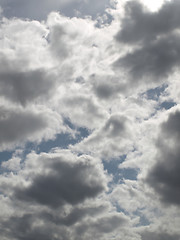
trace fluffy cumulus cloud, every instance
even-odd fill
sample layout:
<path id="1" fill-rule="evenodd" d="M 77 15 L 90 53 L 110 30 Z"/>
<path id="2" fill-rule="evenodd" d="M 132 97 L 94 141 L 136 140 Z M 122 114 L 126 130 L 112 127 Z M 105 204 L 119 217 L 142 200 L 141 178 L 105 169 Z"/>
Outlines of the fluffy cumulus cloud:
<path id="1" fill-rule="evenodd" d="M 109 239 L 140 240 L 180 240 L 179 224 L 180 220 L 180 162 L 180 109 L 179 104 L 180 94 L 179 87 L 180 19 L 179 14 L 180 0 L 158 1 L 142 1 L 138 0 L 126 1 L 113 0 L 93 1 L 86 0 L 50 1 L 0 0 L 0 210 L 0 231 L 2 240 L 105 240 Z"/>
<path id="2" fill-rule="evenodd" d="M 20 210 L 14 212 L 9 216 L 8 211 L 5 216 L 1 215 L 2 220 L 1 225 L 2 236 L 6 239 L 14 237 L 17 239 L 69 239 L 77 239 L 80 234 L 80 239 L 85 237 L 100 236 L 106 234 L 111 235 L 114 230 L 121 229 L 125 229 L 130 219 L 123 214 L 115 212 L 106 199 L 104 195 L 107 190 L 108 177 L 104 171 L 103 166 L 99 160 L 86 155 L 76 156 L 67 150 L 57 150 L 51 153 L 38 155 L 34 153 L 29 154 L 24 162 L 17 162 L 20 168 L 13 171 L 12 164 L 6 162 L 1 166 L 7 171 L 11 170 L 11 172 L 1 176 L 0 184 L 3 194 L 8 196 L 12 208 L 15 207 Z"/>

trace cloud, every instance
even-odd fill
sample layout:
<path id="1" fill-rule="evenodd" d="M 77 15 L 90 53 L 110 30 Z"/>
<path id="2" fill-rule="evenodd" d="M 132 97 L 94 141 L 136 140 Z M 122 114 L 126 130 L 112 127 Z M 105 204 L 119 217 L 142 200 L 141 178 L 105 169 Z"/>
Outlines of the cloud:
<path id="1" fill-rule="evenodd" d="M 68 87 L 69 90 L 65 96 L 64 95 L 64 94 L 60 96 L 59 103 L 61 106 L 60 113 L 65 115 L 65 116 L 71 120 L 71 122 L 77 126 L 81 126 L 85 127 L 89 129 L 93 129 L 97 127 L 106 116 L 107 114 L 105 110 L 100 105 L 97 100 L 85 94 L 81 94 L 79 91 L 79 94 L 75 93 L 74 90 L 72 91 Z"/>
<path id="2" fill-rule="evenodd" d="M 131 144 L 133 139 L 133 135 L 131 131 L 131 120 L 126 117 L 126 116 L 118 114 L 113 114 L 115 115 L 110 115 L 108 119 L 106 119 L 100 128 L 92 133 L 89 137 L 83 140 L 83 141 L 76 145 L 72 146 L 72 149 L 82 152 L 82 151 L 95 153 L 97 154 L 104 159 L 109 159 L 109 160 L 114 157 L 117 157 L 124 154 L 130 150 L 132 146 Z"/>
<path id="3" fill-rule="evenodd" d="M 180 135 L 179 132 L 180 124 L 179 126 L 180 115 L 180 111 L 177 110 L 169 114 L 168 120 L 161 125 L 161 131 L 158 138 L 157 142 L 157 146 L 158 152 L 157 161 L 154 165 L 149 171 L 147 176 L 146 181 L 156 192 L 160 197 L 160 198 L 163 203 L 179 205 L 180 199 L 180 181 L 179 172 L 180 168 L 179 159 L 180 155 L 179 144 L 179 139 Z"/>
<path id="4" fill-rule="evenodd" d="M 4 236 L 3 240 L 4 239 L 10 239 L 31 240 L 49 240 L 51 239 L 55 240 L 60 239 L 68 239 L 66 233 L 62 228 L 60 232 L 55 229 L 55 227 L 49 226 L 41 220 L 43 222 L 39 225 L 36 218 L 35 219 L 33 214 L 24 214 L 24 215 L 20 217 L 16 217 L 16 216 L 10 218 L 1 225 L 2 236 Z M 60 233 L 60 238 L 56 235 Z M 36 227 L 34 224 L 36 221 Z"/>
<path id="5" fill-rule="evenodd" d="M 56 224 L 63 225 L 69 227 L 77 223 L 78 222 L 83 221 L 88 217 L 97 217 L 95 216 L 100 215 L 106 211 L 107 206 L 104 204 L 100 205 L 92 204 L 93 205 L 82 207 L 84 206 L 78 207 L 74 207 L 70 213 L 63 217 L 62 216 L 58 216 L 55 214 L 47 212 L 42 212 L 40 217 L 47 219 L 47 220 Z"/>
<path id="6" fill-rule="evenodd" d="M 175 234 L 161 233 L 151 232 L 147 231 L 141 234 L 142 240 L 149 240 L 153 238 L 155 240 L 178 240 L 180 236 Z"/>
<path id="7" fill-rule="evenodd" d="M 178 12 L 180 5 L 180 1 L 168 1 L 164 3 L 160 9 L 156 12 L 152 12 L 145 8 L 142 4 L 137 1 L 128 1 L 125 7 L 125 16 L 121 23 L 121 28 L 116 37 L 117 41 L 126 43 L 127 44 L 132 44 L 140 42 L 143 43 L 143 42 L 147 43 L 158 38 L 160 36 L 164 34 L 166 35 L 174 30 L 178 29 L 180 25 L 180 18 Z"/>
<path id="8" fill-rule="evenodd" d="M 54 137 L 57 132 L 66 131 L 66 129 L 63 125 L 61 116 L 56 113 L 54 113 L 49 109 L 24 109 L 16 107 L 7 107 L 1 106 L 0 109 L 1 114 L 0 121 L 0 125 L 1 137 L 0 135 L 1 150 L 6 150 L 14 147 L 20 145 L 24 145 L 28 141 L 35 141 L 39 142 L 43 139 L 50 139 L 54 138 Z"/>
<path id="9" fill-rule="evenodd" d="M 110 214 L 106 217 L 102 217 L 90 222 L 87 224 L 82 224 L 76 231 L 78 236 L 80 236 L 80 239 L 88 239 L 93 236 L 94 238 L 96 237 L 102 239 L 107 239 L 102 236 L 105 235 L 109 235 L 111 232 L 114 236 L 117 230 L 122 229 L 127 224 L 128 220 L 123 214 L 119 213 L 120 214 Z"/>
<path id="10" fill-rule="evenodd" d="M 121 94 L 126 90 L 125 87 L 127 86 L 120 81 L 119 77 L 113 76 L 106 74 L 102 75 L 101 77 L 100 73 L 98 76 L 92 76 L 91 83 L 92 81 L 92 89 L 97 97 L 101 100 L 103 100 L 107 103 L 105 104 L 111 103 L 111 100 L 113 100 Z"/>
<path id="11" fill-rule="evenodd" d="M 100 237 L 100 239 L 109 239 L 105 236 L 112 236 L 114 231 L 120 229 L 124 231 L 123 227 L 129 220 L 122 214 L 109 214 L 109 217 L 104 216 L 100 217 L 95 220 L 90 220 L 88 226 L 82 222 L 76 222 L 77 225 L 65 228 L 66 227 L 57 222 L 53 224 L 52 219 L 48 219 L 41 215 L 41 216 L 36 213 L 32 214 L 28 213 L 21 216 L 13 216 L 7 220 L 3 221 L 0 227 L 2 235 L 2 237 L 6 237 L 3 239 L 14 239 L 37 240 L 42 239 L 49 240 L 51 239 L 56 240 L 73 239 L 71 240 L 82 239 L 86 239 L 90 237 Z"/>
<path id="12" fill-rule="evenodd" d="M 129 53 L 115 62 L 114 66 L 117 68 L 126 68 L 130 74 L 131 78 L 131 83 L 135 85 L 142 79 L 146 81 L 150 81 L 149 77 L 154 80 L 161 83 L 162 79 L 169 76 L 172 72 L 178 65 L 180 61 L 179 54 L 180 50 L 179 39 L 179 35 L 168 35 L 166 36 L 154 41 L 155 42 L 150 43 L 139 49 L 135 50 L 131 53 Z"/>
<path id="13" fill-rule="evenodd" d="M 19 167 L 13 170 L 11 164 L 6 164 L 7 170 L 10 166 L 10 172 L 0 176 L 0 182 L 2 191 L 1 195 L 6 196 L 6 204 L 9 209 L 13 208 L 13 212 L 7 212 L 0 216 L 1 221 L 0 228 L 3 239 L 25 239 L 29 240 L 34 239 L 64 239 L 70 239 L 75 240 L 79 238 L 84 239 L 91 237 L 98 237 L 101 239 L 107 239 L 115 234 L 119 234 L 117 230 L 121 229 L 123 235 L 126 228 L 129 224 L 130 219 L 122 213 L 117 213 L 103 194 L 107 189 L 107 185 L 108 179 L 99 160 L 85 155 L 77 156 L 66 150 L 58 150 L 57 148 L 56 152 L 52 153 L 38 155 L 34 153 L 29 154 L 24 162 L 19 162 Z"/>
<path id="14" fill-rule="evenodd" d="M 24 71 L 11 70 L 7 68 L 8 69 L 3 69 L 0 74 L 0 85 L 1 89 L 0 92 L 1 96 L 3 96 L 8 100 L 19 103 L 23 105 L 25 105 L 28 103 L 38 99 L 41 98 L 49 96 L 52 92 L 55 86 L 56 79 L 55 76 L 51 75 L 50 73 L 46 73 L 43 69 L 28 71 L 22 72 Z"/>
<path id="15" fill-rule="evenodd" d="M 37 159 L 39 163 L 40 172 L 38 172 L 32 177 L 28 186 L 17 187 L 14 191 L 14 197 L 20 200 L 34 203 L 33 202 L 49 206 L 55 208 L 59 207 L 65 204 L 70 204 L 74 205 L 82 202 L 88 198 L 93 198 L 95 197 L 106 189 L 106 181 L 103 175 L 103 171 L 102 166 L 97 163 L 95 164 L 94 160 L 87 156 L 76 157 L 69 153 L 62 155 L 60 154 L 56 156 L 49 156 L 45 154 L 41 157 Z"/>
<path id="16" fill-rule="evenodd" d="M 50 98 L 54 91 L 57 84 L 57 80 L 56 71 L 52 70 L 52 60 L 48 51 L 47 42 L 44 37 L 48 34 L 48 31 L 44 25 L 36 21 L 24 21 L 17 19 L 8 20 L 3 18 L 1 28 L 1 33 L 3 37 L 3 41 L 0 41 L 1 46 L 0 59 L 1 66 L 0 69 L 0 91 L 1 97 L 5 98 L 9 101 L 20 104 L 24 106 L 35 101 L 39 101 L 43 99 Z"/>
<path id="17" fill-rule="evenodd" d="M 123 68 L 130 75 L 129 84 L 138 85 L 145 83 L 150 85 L 154 82 L 160 84 L 167 79 L 178 66 L 180 61 L 179 56 L 180 47 L 179 44 L 179 34 L 178 29 L 180 25 L 180 18 L 177 10 L 180 6 L 178 1 L 172 1 L 165 3 L 159 11 L 155 12 L 151 12 L 148 10 L 141 4 L 135 1 L 131 1 L 126 4 L 125 10 L 125 15 L 121 23 L 121 29 L 115 37 L 117 42 L 126 44 L 130 50 L 116 60 L 113 65 L 116 70 L 123 71 Z"/>
<path id="18" fill-rule="evenodd" d="M 132 240 L 149 239 L 151 235 L 156 239 L 177 239 L 179 228 L 179 149 L 179 121 L 180 117 L 179 104 L 168 109 L 162 107 L 163 101 L 179 103 L 178 85 L 179 75 L 178 71 L 180 47 L 179 42 L 179 1 L 172 1 L 164 4 L 158 11 L 152 12 L 136 1 L 110 1 L 115 4 L 113 9 L 107 9 L 105 15 L 101 15 L 96 18 L 96 13 L 104 14 L 105 6 L 109 1 L 70 0 L 66 1 L 23 1 L 19 0 L 9 1 L 0 0 L 5 16 L 19 16 L 25 19 L 1 17 L 0 38 L 0 133 L 0 150 L 13 152 L 0 152 L 0 160 L 9 159 L 1 163 L 0 186 L 0 230 L 2 240 L 42 240 L 117 239 Z M 32 144 L 37 152 L 30 152 Z M 90 12 L 91 16 L 84 16 Z M 64 138 L 65 144 L 61 144 Z M 132 175 L 136 172 L 137 176 Z"/>

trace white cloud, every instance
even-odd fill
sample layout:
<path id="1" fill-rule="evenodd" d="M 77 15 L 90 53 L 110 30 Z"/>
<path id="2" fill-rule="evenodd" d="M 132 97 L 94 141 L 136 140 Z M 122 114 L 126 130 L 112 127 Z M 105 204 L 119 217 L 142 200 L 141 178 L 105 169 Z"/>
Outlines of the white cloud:
<path id="1" fill-rule="evenodd" d="M 114 157 L 117 157 L 127 153 L 128 151 L 132 149 L 132 142 L 133 134 L 131 131 L 131 124 L 130 120 L 126 117 L 122 115 L 118 114 L 119 115 L 115 114 L 109 117 L 103 124 L 101 128 L 95 131 L 86 139 L 79 144 L 78 144 L 71 148 L 81 152 L 86 151 L 84 152 L 89 152 L 92 154 L 97 154 L 104 159 L 109 160 Z"/>

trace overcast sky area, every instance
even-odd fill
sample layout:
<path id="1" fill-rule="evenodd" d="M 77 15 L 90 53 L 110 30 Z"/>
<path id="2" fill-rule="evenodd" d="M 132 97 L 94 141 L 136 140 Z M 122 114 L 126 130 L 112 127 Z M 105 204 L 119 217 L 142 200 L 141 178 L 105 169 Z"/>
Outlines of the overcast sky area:
<path id="1" fill-rule="evenodd" d="M 175 240 L 180 240 L 180 89 L 179 85 L 180 45 L 180 0 L 131 0 L 19 0 L 0 0 L 0 240 Z"/>

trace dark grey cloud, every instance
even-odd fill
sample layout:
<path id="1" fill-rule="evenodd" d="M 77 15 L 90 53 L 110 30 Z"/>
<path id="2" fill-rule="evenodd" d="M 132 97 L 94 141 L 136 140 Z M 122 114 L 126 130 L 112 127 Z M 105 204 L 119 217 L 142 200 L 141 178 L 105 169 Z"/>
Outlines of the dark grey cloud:
<path id="1" fill-rule="evenodd" d="M 175 234 L 163 233 L 162 232 L 158 233 L 154 232 L 146 231 L 142 233 L 141 236 L 142 240 L 153 240 L 151 239 L 156 240 L 178 240 L 180 239 L 180 235 Z"/>
<path id="2" fill-rule="evenodd" d="M 13 216 L 8 219 L 9 220 L 3 221 L 1 223 L 0 228 L 1 232 L 1 236 L 6 238 L 2 238 L 5 239 L 11 240 L 12 239 L 19 240 L 67 240 L 68 236 L 67 232 L 63 229 L 59 227 L 59 229 L 58 229 L 49 222 L 44 221 L 44 219 L 40 219 L 36 214 L 37 213 L 31 214 L 28 213 L 21 216 Z M 41 221 L 41 223 L 39 226 L 37 219 Z"/>
<path id="3" fill-rule="evenodd" d="M 175 35 L 168 35 L 150 43 L 145 45 L 138 49 L 133 51 L 132 53 L 129 53 L 123 57 L 118 59 L 114 64 L 115 68 L 126 68 L 131 76 L 131 81 L 134 85 L 143 78 L 144 80 L 147 77 L 150 77 L 156 82 L 160 82 L 163 78 L 168 77 L 171 72 L 179 65 L 180 61 L 180 43 L 179 45 L 180 40 L 179 36 L 174 34 Z M 149 81 L 149 78 L 145 81 Z"/>
<path id="4" fill-rule="evenodd" d="M 92 88 L 96 96 L 100 99 L 104 100 L 108 100 L 108 101 L 115 98 L 118 94 L 119 93 L 123 92 L 125 89 L 125 85 L 121 83 L 120 84 L 119 78 L 115 78 L 109 75 L 99 76 L 93 75 L 91 80 L 93 83 L 93 88 Z"/>
<path id="5" fill-rule="evenodd" d="M 68 223 L 63 221 L 62 212 L 47 213 L 41 212 L 26 213 L 19 216 L 12 216 L 5 220 L 1 221 L 0 228 L 1 233 L 1 237 L 5 237 L 2 239 L 15 240 L 68 240 L 85 239 L 89 239 L 93 237 L 98 237 L 101 239 L 107 239 L 106 235 L 112 233 L 120 228 L 122 229 L 128 222 L 128 218 L 123 215 L 119 213 L 109 213 L 108 216 L 103 216 L 105 215 L 98 216 L 101 210 L 97 207 L 98 208 L 84 208 L 80 209 L 75 208 L 72 213 L 74 215 L 73 220 L 74 226 L 68 219 Z M 84 214 L 86 211 L 86 219 L 82 219 L 78 218 L 82 213 Z M 107 212 L 103 208 L 104 213 Z M 95 213 L 95 209 L 98 211 Z M 68 218 L 66 217 L 64 220 Z"/>
<path id="6" fill-rule="evenodd" d="M 93 221 L 89 221 L 89 224 L 85 223 L 76 228 L 76 235 L 79 236 L 80 239 L 88 239 L 93 237 L 94 238 L 106 239 L 105 236 L 106 234 L 108 237 L 108 234 L 114 233 L 113 235 L 115 235 L 115 230 L 116 231 L 123 228 L 128 222 L 127 218 L 123 215 L 118 213 L 114 214 L 113 213 L 106 216 L 100 217 Z M 120 234 L 121 233 L 118 233 L 118 237 Z"/>
<path id="7" fill-rule="evenodd" d="M 31 185 L 27 187 L 17 187 L 14 192 L 14 197 L 20 200 L 30 202 L 34 202 L 45 205 L 55 208 L 59 207 L 65 204 L 70 204 L 72 205 L 80 203 L 89 198 L 93 198 L 105 190 L 105 184 L 103 177 L 102 172 L 98 173 L 100 169 L 96 166 L 86 157 L 77 159 L 77 161 L 73 162 L 67 159 L 60 156 L 59 158 L 49 158 L 49 162 L 42 168 L 48 170 L 47 174 L 42 171 L 42 173 L 38 173 L 32 178 Z"/>
<path id="8" fill-rule="evenodd" d="M 149 171 L 146 181 L 157 193 L 163 203 L 173 204 L 178 205 L 180 204 L 180 160 L 179 162 L 180 156 L 180 146 L 179 142 L 180 136 L 180 110 L 170 114 L 168 120 L 161 125 L 161 130 L 160 135 L 157 142 L 158 152 L 157 161 L 153 167 Z"/>
<path id="9" fill-rule="evenodd" d="M 115 87 L 114 87 L 110 84 L 106 83 L 102 83 L 94 86 L 94 90 L 96 94 L 99 98 L 105 99 L 109 99 L 110 97 L 114 96 L 114 94 L 116 91 Z"/>
<path id="10" fill-rule="evenodd" d="M 21 112 L 9 111 L 9 112 L 5 109 L 1 109 L 0 128 L 1 135 L 0 136 L 0 140 L 1 144 L 3 143 L 14 142 L 15 140 L 19 140 L 24 138 L 30 133 L 36 132 L 36 131 L 46 127 L 47 123 L 42 118 L 41 120 L 40 115 L 36 114 L 32 114 L 32 112 Z"/>
<path id="11" fill-rule="evenodd" d="M 0 94 L 10 101 L 19 103 L 23 105 L 38 99 L 42 97 L 47 97 L 55 89 L 56 79 L 55 75 L 48 72 L 44 69 L 30 70 L 25 70 L 21 62 L 8 60 L 3 54 L 0 57 L 1 68 L 0 66 Z M 26 64 L 28 63 L 23 63 Z"/>
<path id="12" fill-rule="evenodd" d="M 142 4 L 136 1 L 130 1 L 126 3 L 125 10 L 125 16 L 121 24 L 121 29 L 116 36 L 117 41 L 126 43 L 131 44 L 139 42 L 147 42 L 151 41 L 161 35 L 167 34 L 173 30 L 178 29 L 180 25 L 180 14 L 179 16 L 180 1 L 172 1 L 167 2 L 161 7 L 159 11 L 155 12 L 151 12 L 146 9 Z"/>
<path id="13" fill-rule="evenodd" d="M 179 35 L 177 31 L 180 25 L 180 18 L 179 13 L 180 5 L 180 1 L 171 1 L 164 4 L 158 12 L 151 12 L 146 9 L 139 3 L 135 1 L 131 1 L 126 4 L 126 8 L 125 14 L 120 31 L 114 38 L 119 42 L 128 44 L 135 47 L 133 50 L 129 52 L 124 56 L 119 58 L 114 64 L 115 69 L 120 69 L 118 70 L 126 69 L 131 77 L 130 83 L 137 84 L 142 79 L 148 83 L 150 77 L 155 82 L 163 81 L 162 79 L 169 76 L 172 72 L 180 63 L 180 40 Z"/>
<path id="14" fill-rule="evenodd" d="M 106 211 L 106 206 L 104 205 L 102 205 L 100 206 L 79 207 L 74 207 L 70 213 L 66 216 L 63 217 L 55 213 L 43 212 L 38 216 L 49 221 L 55 224 L 67 226 L 68 227 L 73 225 L 79 222 L 84 221 L 84 218 L 89 217 L 93 217 L 93 218 L 105 211 Z"/>
<path id="15" fill-rule="evenodd" d="M 42 137 L 45 136 L 45 131 L 49 131 L 50 129 L 49 136 L 49 137 L 56 133 L 57 128 L 58 130 L 58 125 L 61 121 L 61 118 L 58 119 L 58 116 L 49 116 L 49 113 L 44 111 L 37 111 L 26 109 L 14 108 L 0 107 L 0 140 L 1 148 L 3 149 L 7 149 L 15 146 L 19 144 L 24 144 L 25 142 L 29 140 L 33 141 L 37 140 L 37 141 L 41 140 Z M 53 122 L 54 126 L 50 127 Z"/>
<path id="16" fill-rule="evenodd" d="M 13 180 L 13 188 L 11 180 L 9 183 L 9 177 L 1 183 L 1 189 L 11 200 L 11 205 L 15 211 L 0 221 L 0 228 L 2 239 L 27 240 L 62 240 L 89 239 L 96 236 L 100 239 L 107 239 L 109 235 L 113 235 L 119 229 L 123 229 L 128 224 L 129 220 L 123 213 L 117 213 L 112 207 L 110 203 L 99 194 L 106 190 L 107 180 L 102 166 L 97 159 L 83 155 L 79 157 L 65 150 L 52 153 L 38 155 L 34 153 L 29 154 L 26 160 L 21 166 L 21 170 L 15 174 L 17 174 Z M 27 184 L 19 183 L 24 180 L 27 179 Z"/>
<path id="17" fill-rule="evenodd" d="M 112 138 L 118 137 L 122 137 L 126 135 L 127 131 L 127 118 L 123 116 L 117 115 L 112 115 L 108 120 L 103 128 L 103 131 L 107 137 Z"/>
<path id="18" fill-rule="evenodd" d="M 180 112 L 178 109 L 175 113 L 171 113 L 169 116 L 168 120 L 166 122 L 162 123 L 161 130 L 163 134 L 166 138 L 173 139 L 178 143 L 180 139 Z"/>

